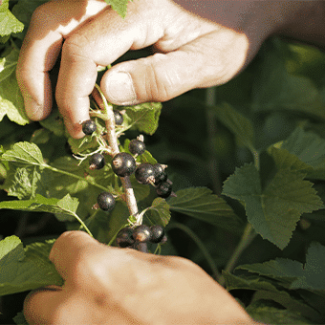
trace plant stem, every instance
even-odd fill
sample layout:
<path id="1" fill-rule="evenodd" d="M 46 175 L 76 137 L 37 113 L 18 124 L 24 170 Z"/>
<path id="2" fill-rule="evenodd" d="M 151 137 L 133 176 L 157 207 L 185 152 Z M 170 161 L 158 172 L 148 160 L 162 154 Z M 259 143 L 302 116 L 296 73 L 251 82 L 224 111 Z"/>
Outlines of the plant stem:
<path id="1" fill-rule="evenodd" d="M 120 178 L 124 189 L 125 191 L 125 197 L 126 201 L 129 211 L 130 215 L 136 216 L 138 213 L 138 209 L 136 200 L 130 179 L 128 176 L 127 177 L 121 178 Z"/>
<path id="2" fill-rule="evenodd" d="M 90 231 L 86 225 L 85 224 L 80 218 L 77 214 L 74 214 L 74 217 L 78 220 L 81 225 L 90 236 L 93 237 L 92 233 Z"/>
<path id="3" fill-rule="evenodd" d="M 103 112 L 105 117 L 105 123 L 107 131 L 107 140 L 109 145 L 111 149 L 111 154 L 113 158 L 119 151 L 120 153 L 119 149 L 117 137 L 115 131 L 115 119 L 113 111 L 113 106 L 108 104 L 107 100 L 102 93 L 98 85 L 96 85 L 92 95 L 96 102 Z M 136 200 L 130 179 L 127 175 L 126 177 L 120 177 L 121 182 L 125 192 L 125 200 L 127 204 L 130 215 L 136 216 L 138 213 L 138 209 Z"/>
<path id="4" fill-rule="evenodd" d="M 213 277 L 213 278 L 217 280 L 219 279 L 219 275 L 217 267 L 212 257 L 209 252 L 206 248 L 203 243 L 193 231 L 188 227 L 180 223 L 179 223 L 174 222 L 169 225 L 169 229 L 177 228 L 185 232 L 197 245 L 201 251 L 208 263 L 212 271 Z"/>
<path id="5" fill-rule="evenodd" d="M 208 146 L 210 154 L 208 161 L 208 167 L 210 171 L 210 175 L 212 179 L 212 186 L 215 194 L 221 194 L 221 188 L 218 170 L 219 169 L 217 156 L 216 155 L 216 151 L 214 145 L 214 140 L 216 136 L 217 132 L 216 121 L 216 116 L 214 110 L 210 109 L 206 109 L 206 118 L 208 137 Z M 206 90 L 206 104 L 211 107 L 215 106 L 216 102 L 216 87 L 211 87 Z"/>
<path id="6" fill-rule="evenodd" d="M 247 248 L 255 237 L 256 233 L 250 223 L 247 223 L 242 236 L 236 248 L 228 262 L 224 270 L 226 272 L 231 272 L 234 268 L 235 267 L 238 260 L 243 251 Z M 222 275 L 219 280 L 220 285 L 224 285 L 225 284 L 225 280 L 223 275 Z"/>
<path id="7" fill-rule="evenodd" d="M 260 169 L 260 161 L 259 152 L 254 149 L 251 149 L 251 151 L 253 155 L 254 161 L 254 165 L 259 172 Z"/>

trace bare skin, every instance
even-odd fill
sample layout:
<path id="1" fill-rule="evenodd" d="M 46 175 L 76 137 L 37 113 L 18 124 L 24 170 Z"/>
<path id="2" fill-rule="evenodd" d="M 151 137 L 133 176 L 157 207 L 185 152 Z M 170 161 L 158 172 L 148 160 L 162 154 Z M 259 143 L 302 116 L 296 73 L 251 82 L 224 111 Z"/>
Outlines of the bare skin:
<path id="1" fill-rule="evenodd" d="M 307 5 L 307 9 L 300 4 L 295 6 L 296 1 L 288 1 L 287 6 L 285 1 L 203 1 L 206 7 L 193 6 L 194 0 L 178 0 L 179 3 L 194 12 L 187 11 L 171 0 L 139 0 L 129 3 L 127 16 L 124 20 L 102 0 L 55 0 L 40 6 L 35 12 L 21 51 L 17 68 L 17 78 L 24 98 L 26 112 L 31 120 L 42 120 L 49 115 L 52 107 L 51 88 L 48 72 L 53 68 L 62 47 L 62 56 L 59 77 L 56 87 L 56 99 L 69 133 L 76 138 L 84 137 L 80 123 L 89 118 L 89 96 L 94 87 L 98 65 L 107 66 L 129 50 L 136 50 L 152 45 L 157 53 L 146 58 L 117 64 L 105 74 L 101 82 L 102 90 L 110 102 L 120 105 L 132 104 L 149 101 L 166 101 L 194 88 L 219 85 L 228 81 L 241 71 L 252 59 L 265 39 L 275 32 L 279 33 L 283 30 L 290 36 L 297 34 L 303 38 L 321 38 L 316 35 L 311 36 L 312 30 L 304 34 L 291 27 L 291 23 L 299 18 L 299 13 L 304 9 L 304 15 L 315 15 L 315 5 L 321 6 L 317 1 Z M 198 13 L 207 18 L 201 18 Z"/>
<path id="2" fill-rule="evenodd" d="M 130 249 L 113 248 L 101 244 L 83 232 L 77 231 L 73 231 L 62 234 L 54 245 L 51 252 L 50 257 L 56 268 L 65 281 L 65 285 L 61 288 L 54 287 L 33 292 L 25 299 L 24 312 L 27 321 L 31 324 L 120 324 L 162 324 L 255 324 L 245 311 L 225 289 L 217 283 L 199 267 L 190 261 L 179 257 L 168 256 L 159 256 Z"/>
<path id="3" fill-rule="evenodd" d="M 49 115 L 52 107 L 51 88 L 48 72 L 52 69 L 62 49 L 62 55 L 59 76 L 55 91 L 56 100 L 70 134 L 77 139 L 83 137 L 81 122 L 89 118 L 89 96 L 94 88 L 97 67 L 111 64 L 128 50 L 136 50 L 152 45 L 155 49 L 155 54 L 146 58 L 117 64 L 104 75 L 100 85 L 108 100 L 119 105 L 132 104 L 149 101 L 166 101 L 192 89 L 224 84 L 243 70 L 256 54 L 264 40 L 274 34 L 282 35 L 298 40 L 325 47 L 325 1 L 256 1 L 170 0 L 138 0 L 128 3 L 128 16 L 124 20 L 101 0 L 53 0 L 39 7 L 34 14 L 20 54 L 17 69 L 17 78 L 24 98 L 26 112 L 31 120 L 41 120 Z M 54 246 L 51 255 L 51 259 L 66 282 L 63 288 L 46 289 L 32 293 L 26 301 L 24 310 L 27 320 L 32 324 L 249 324 L 254 322 L 228 293 L 197 266 L 189 261 L 175 257 L 159 257 L 134 251 L 105 247 L 84 234 L 72 232 L 62 235 Z"/>

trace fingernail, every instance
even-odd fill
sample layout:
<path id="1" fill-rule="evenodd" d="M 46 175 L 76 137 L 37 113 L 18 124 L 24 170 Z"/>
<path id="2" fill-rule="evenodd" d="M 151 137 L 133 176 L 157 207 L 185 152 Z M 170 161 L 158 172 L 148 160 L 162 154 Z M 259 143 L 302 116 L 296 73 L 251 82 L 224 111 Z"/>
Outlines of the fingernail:
<path id="1" fill-rule="evenodd" d="M 115 104 L 120 105 L 130 105 L 134 103 L 136 99 L 136 95 L 132 79 L 129 73 L 125 72 L 112 72 L 112 74 L 108 76 L 106 83 L 107 94 L 109 99 Z"/>

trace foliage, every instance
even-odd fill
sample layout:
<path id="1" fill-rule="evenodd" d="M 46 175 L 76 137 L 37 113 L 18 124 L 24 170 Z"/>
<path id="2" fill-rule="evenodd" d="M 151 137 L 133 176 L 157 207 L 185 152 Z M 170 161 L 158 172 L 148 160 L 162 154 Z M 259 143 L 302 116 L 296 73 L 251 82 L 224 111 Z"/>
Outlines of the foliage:
<path id="1" fill-rule="evenodd" d="M 129 139 L 144 132 L 147 151 L 136 159 L 138 163 L 147 162 L 169 164 L 167 170 L 177 196 L 166 199 L 157 198 L 153 186 L 139 184 L 132 175 L 131 180 L 137 202 L 145 223 L 164 225 L 171 240 L 163 245 L 152 245 L 151 251 L 161 250 L 161 254 L 178 254 L 191 259 L 202 266 L 242 302 L 252 317 L 261 322 L 281 324 L 324 324 L 325 259 L 324 221 L 325 173 L 325 54 L 311 47 L 273 38 L 264 43 L 256 58 L 244 72 L 225 85 L 207 90 L 195 90 L 164 104 L 150 103 L 127 107 L 113 107 L 124 113 L 124 123 L 116 127 L 121 151 L 128 152 Z M 103 243 L 112 245 L 119 230 L 134 219 L 121 197 L 125 190 L 110 166 L 111 156 L 105 155 L 107 164 L 100 170 L 91 170 L 88 163 L 92 153 L 104 150 L 99 138 L 106 126 L 98 114 L 95 101 L 92 102 L 92 118 L 96 121 L 98 128 L 94 135 L 78 140 L 72 139 L 65 130 L 63 122 L 55 103 L 52 115 L 40 123 L 30 123 L 26 116 L 15 73 L 19 50 L 33 11 L 45 1 L 27 0 L 12 1 L 4 0 L 0 8 L 0 152 L 1 210 L 0 223 L 8 215 L 11 220 L 23 219 L 24 213 L 41 220 L 50 213 L 67 229 L 86 230 Z M 11 295 L 51 284 L 61 285 L 62 281 L 48 259 L 49 251 L 59 232 L 45 239 L 35 233 L 31 239 L 9 235 L 0 242 L 0 294 L 5 299 Z M 114 210 L 108 214 L 102 211 L 93 209 L 98 194 L 103 191 L 109 191 L 118 197 Z M 127 0 L 108 1 L 121 16 L 125 16 Z M 14 318 L 17 325 L 25 322 L 22 313 Z M 127 53 L 123 59 L 129 59 L 135 53 Z M 214 100 L 206 99 L 212 92 Z M 51 74 L 58 73 L 56 66 Z"/>

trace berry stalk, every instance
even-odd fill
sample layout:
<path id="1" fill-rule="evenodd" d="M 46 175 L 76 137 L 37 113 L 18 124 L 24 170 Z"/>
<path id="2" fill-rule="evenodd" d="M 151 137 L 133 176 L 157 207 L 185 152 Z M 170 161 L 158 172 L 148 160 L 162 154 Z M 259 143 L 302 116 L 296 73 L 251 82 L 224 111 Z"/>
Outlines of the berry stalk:
<path id="1" fill-rule="evenodd" d="M 98 85 L 96 85 L 94 91 L 93 89 L 92 95 L 94 99 L 102 111 L 105 117 L 105 123 L 107 131 L 107 141 L 111 149 L 111 156 L 113 157 L 120 152 L 118 145 L 117 137 L 115 131 L 115 119 L 113 110 L 113 106 L 108 104 L 100 89 Z M 125 194 L 124 199 L 127 204 L 130 215 L 136 216 L 138 213 L 138 209 L 136 200 L 129 176 L 120 177 L 121 182 L 124 189 Z"/>

